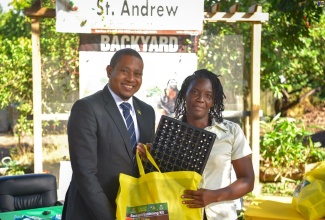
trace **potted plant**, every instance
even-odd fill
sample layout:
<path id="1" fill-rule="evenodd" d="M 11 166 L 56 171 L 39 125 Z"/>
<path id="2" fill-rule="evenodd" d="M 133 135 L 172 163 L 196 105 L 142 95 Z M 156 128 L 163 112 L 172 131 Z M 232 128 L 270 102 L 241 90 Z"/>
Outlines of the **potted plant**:
<path id="1" fill-rule="evenodd" d="M 260 152 L 261 156 L 260 165 L 260 180 L 265 182 L 270 181 L 281 181 L 281 177 L 284 177 L 296 180 L 301 179 L 305 169 L 306 163 L 310 163 L 325 160 L 325 153 L 324 149 L 320 148 L 320 143 L 313 143 L 310 138 L 311 132 L 307 131 L 302 123 L 295 120 L 294 118 L 282 117 L 278 113 L 273 119 L 267 118 L 267 120 L 261 122 L 261 130 L 263 134 L 260 141 Z"/>
<path id="2" fill-rule="evenodd" d="M 22 165 L 19 163 L 11 159 L 11 157 L 7 156 L 8 157 L 4 157 L 1 161 L 0 168 L 0 176 L 7 175 L 17 175 L 24 174 L 30 170 L 30 167 L 27 165 Z"/>

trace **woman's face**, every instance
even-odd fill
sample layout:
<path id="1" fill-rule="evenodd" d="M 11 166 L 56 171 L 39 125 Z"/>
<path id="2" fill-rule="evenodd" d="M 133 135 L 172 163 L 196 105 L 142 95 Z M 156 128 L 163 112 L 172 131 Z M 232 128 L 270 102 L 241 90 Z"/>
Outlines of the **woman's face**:
<path id="1" fill-rule="evenodd" d="M 214 101 L 213 94 L 213 90 L 212 85 L 210 80 L 205 78 L 198 78 L 190 84 L 186 93 L 185 102 L 186 100 L 186 107 L 187 117 L 193 118 L 194 119 L 198 119 L 209 118 L 209 112 L 210 108 L 214 106 L 213 99 Z"/>

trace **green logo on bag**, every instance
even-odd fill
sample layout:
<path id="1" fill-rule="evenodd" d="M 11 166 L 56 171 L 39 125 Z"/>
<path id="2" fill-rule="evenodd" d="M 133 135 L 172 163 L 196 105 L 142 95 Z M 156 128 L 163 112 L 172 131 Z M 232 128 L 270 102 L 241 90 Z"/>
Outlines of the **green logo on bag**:
<path id="1" fill-rule="evenodd" d="M 132 207 L 127 207 L 126 212 L 126 220 L 169 220 L 168 213 L 168 204 L 166 203 L 157 203 L 155 204 L 149 204 L 140 206 Z"/>

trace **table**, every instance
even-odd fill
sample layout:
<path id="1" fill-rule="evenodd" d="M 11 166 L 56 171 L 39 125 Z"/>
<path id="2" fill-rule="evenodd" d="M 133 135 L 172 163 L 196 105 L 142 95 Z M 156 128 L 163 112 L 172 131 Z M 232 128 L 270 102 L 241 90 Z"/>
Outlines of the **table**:
<path id="1" fill-rule="evenodd" d="M 295 209 L 291 203 L 292 199 L 292 197 L 265 197 L 267 198 L 262 198 L 256 199 L 252 201 L 251 205 L 248 206 L 244 214 L 245 218 L 245 220 L 305 220 L 302 215 L 299 214 Z"/>
<path id="2" fill-rule="evenodd" d="M 61 214 L 62 212 L 63 206 L 53 206 L 49 207 L 39 208 L 33 209 L 21 210 L 17 211 L 7 212 L 0 213 L 0 220 L 14 220 L 16 215 L 16 217 L 21 217 L 22 215 L 26 215 L 30 216 L 39 217 L 40 219 L 49 220 L 54 216 L 57 214 Z M 45 211 L 50 211 L 51 213 L 47 215 L 45 215 L 41 214 Z"/>

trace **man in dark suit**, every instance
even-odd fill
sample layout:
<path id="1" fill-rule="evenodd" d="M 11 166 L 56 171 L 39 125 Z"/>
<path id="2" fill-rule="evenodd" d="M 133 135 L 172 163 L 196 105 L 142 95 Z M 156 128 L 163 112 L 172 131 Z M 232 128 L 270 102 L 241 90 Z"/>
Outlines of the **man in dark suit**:
<path id="1" fill-rule="evenodd" d="M 128 102 L 131 106 L 131 115 L 133 120 L 137 142 L 147 143 L 151 143 L 154 135 L 155 117 L 154 111 L 152 107 L 133 96 L 139 89 L 142 83 L 143 68 L 144 66 L 143 61 L 139 53 L 131 49 L 122 49 L 115 53 L 106 69 L 109 82 L 102 90 L 94 94 L 79 100 L 73 105 L 68 124 L 68 135 L 70 156 L 73 173 L 71 182 L 66 196 L 63 210 L 62 219 L 71 220 L 116 220 L 116 206 L 115 201 L 119 186 L 119 174 L 123 173 L 137 177 L 138 175 L 138 168 L 134 159 L 134 150 L 137 146 L 131 146 L 131 142 L 126 125 L 127 123 L 123 116 L 123 111 L 120 105 L 123 102 Z"/>

